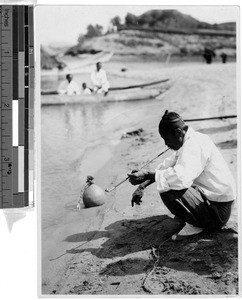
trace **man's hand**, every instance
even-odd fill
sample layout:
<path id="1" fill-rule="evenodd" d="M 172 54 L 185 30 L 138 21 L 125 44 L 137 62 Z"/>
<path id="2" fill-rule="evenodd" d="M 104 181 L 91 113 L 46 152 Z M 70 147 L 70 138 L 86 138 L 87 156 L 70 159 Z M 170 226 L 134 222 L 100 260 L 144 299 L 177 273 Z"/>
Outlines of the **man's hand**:
<path id="1" fill-rule="evenodd" d="M 132 170 L 131 173 L 129 173 L 127 174 L 129 178 L 129 182 L 133 185 L 141 184 L 142 183 L 146 181 L 147 179 L 147 173 L 148 175 L 147 171 L 143 170 Z"/>
<path id="2" fill-rule="evenodd" d="M 134 204 L 134 203 L 140 205 L 141 202 L 142 204 L 141 198 L 143 197 L 144 193 L 144 188 L 140 187 L 138 187 L 134 192 L 132 196 L 131 204 L 133 208 Z"/>

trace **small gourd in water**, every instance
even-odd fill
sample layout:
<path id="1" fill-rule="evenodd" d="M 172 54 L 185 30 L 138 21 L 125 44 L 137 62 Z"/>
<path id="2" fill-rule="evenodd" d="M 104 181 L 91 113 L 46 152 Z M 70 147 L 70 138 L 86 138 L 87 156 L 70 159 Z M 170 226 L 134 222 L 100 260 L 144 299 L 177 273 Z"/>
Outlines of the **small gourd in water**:
<path id="1" fill-rule="evenodd" d="M 94 183 L 94 178 L 91 176 L 87 176 L 87 179 L 86 184 L 84 188 L 84 191 L 82 196 L 83 202 L 86 208 L 92 207 L 99 206 L 103 205 L 105 201 L 105 194 L 103 190 L 98 186 Z"/>

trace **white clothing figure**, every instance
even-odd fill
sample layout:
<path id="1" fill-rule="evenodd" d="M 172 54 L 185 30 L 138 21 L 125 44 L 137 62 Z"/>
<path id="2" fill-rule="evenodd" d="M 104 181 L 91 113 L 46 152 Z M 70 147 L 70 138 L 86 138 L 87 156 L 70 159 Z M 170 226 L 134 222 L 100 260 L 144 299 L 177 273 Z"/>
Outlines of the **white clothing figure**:
<path id="1" fill-rule="evenodd" d="M 73 95 L 75 94 L 80 95 L 80 90 L 78 85 L 75 81 L 71 80 L 73 79 L 73 75 L 69 74 L 66 75 L 66 80 L 62 82 L 58 88 L 58 94 L 64 95 L 65 94 L 69 95 Z"/>
<path id="2" fill-rule="evenodd" d="M 106 72 L 102 69 L 102 65 L 101 62 L 98 62 L 96 65 L 96 70 L 93 71 L 91 75 L 91 79 L 94 86 L 94 92 L 96 93 L 100 93 L 104 92 L 105 94 L 105 96 L 108 92 L 108 88 L 109 90 L 110 85 L 107 79 Z"/>

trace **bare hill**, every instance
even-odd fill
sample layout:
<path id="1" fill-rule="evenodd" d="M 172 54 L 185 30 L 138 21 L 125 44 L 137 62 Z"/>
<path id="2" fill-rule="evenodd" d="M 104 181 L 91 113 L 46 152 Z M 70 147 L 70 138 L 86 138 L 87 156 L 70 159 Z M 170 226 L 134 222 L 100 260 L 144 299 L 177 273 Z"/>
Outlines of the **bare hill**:
<path id="1" fill-rule="evenodd" d="M 236 51 L 236 37 L 232 36 L 231 37 L 225 36 L 215 36 L 203 34 L 185 34 L 187 35 L 165 33 L 161 32 L 147 31 L 140 31 L 131 29 L 127 29 L 119 32 L 106 35 L 85 40 L 81 45 L 77 45 L 69 49 L 65 54 L 74 55 L 85 53 L 91 53 L 92 50 L 95 53 L 99 51 L 114 52 L 115 55 L 125 56 L 130 55 L 144 55 L 147 57 L 155 57 L 159 60 L 165 59 L 168 55 L 183 56 L 190 56 L 201 55 L 205 47 L 209 47 L 219 54 L 220 52 L 225 51 L 230 56 L 235 57 Z"/>
<path id="2" fill-rule="evenodd" d="M 125 21 L 125 26 L 138 26 L 144 28 L 151 28 L 171 30 L 177 29 L 182 31 L 191 32 L 195 30 L 203 29 L 220 30 L 226 30 L 235 31 L 236 27 L 235 22 L 226 23 L 218 24 L 211 24 L 204 22 L 198 20 L 189 15 L 181 13 L 177 10 L 150 10 L 140 16 L 136 16 L 131 14 L 127 14 Z"/>

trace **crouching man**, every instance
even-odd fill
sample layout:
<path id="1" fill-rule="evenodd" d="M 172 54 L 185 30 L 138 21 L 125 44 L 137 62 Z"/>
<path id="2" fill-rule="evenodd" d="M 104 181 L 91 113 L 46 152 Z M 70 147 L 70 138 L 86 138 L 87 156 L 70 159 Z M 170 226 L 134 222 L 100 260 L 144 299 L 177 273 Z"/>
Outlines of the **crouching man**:
<path id="1" fill-rule="evenodd" d="M 142 203 L 141 199 L 144 193 L 144 189 L 149 185 L 156 182 L 157 189 L 163 202 L 170 211 L 173 214 L 184 222 L 184 226 L 180 232 L 171 238 L 176 239 L 177 236 L 187 236 L 197 234 L 204 230 L 209 231 L 214 231 L 219 229 L 226 224 L 230 216 L 232 204 L 236 197 L 235 187 L 235 183 L 231 173 L 224 159 L 218 149 L 212 141 L 207 135 L 194 131 L 192 128 L 187 126 L 181 116 L 176 113 L 166 111 L 159 124 L 159 132 L 161 137 L 169 148 L 173 150 L 171 156 L 167 158 L 152 172 L 146 170 L 132 171 L 128 176 L 131 184 L 139 186 L 133 194 L 132 205 Z"/>

